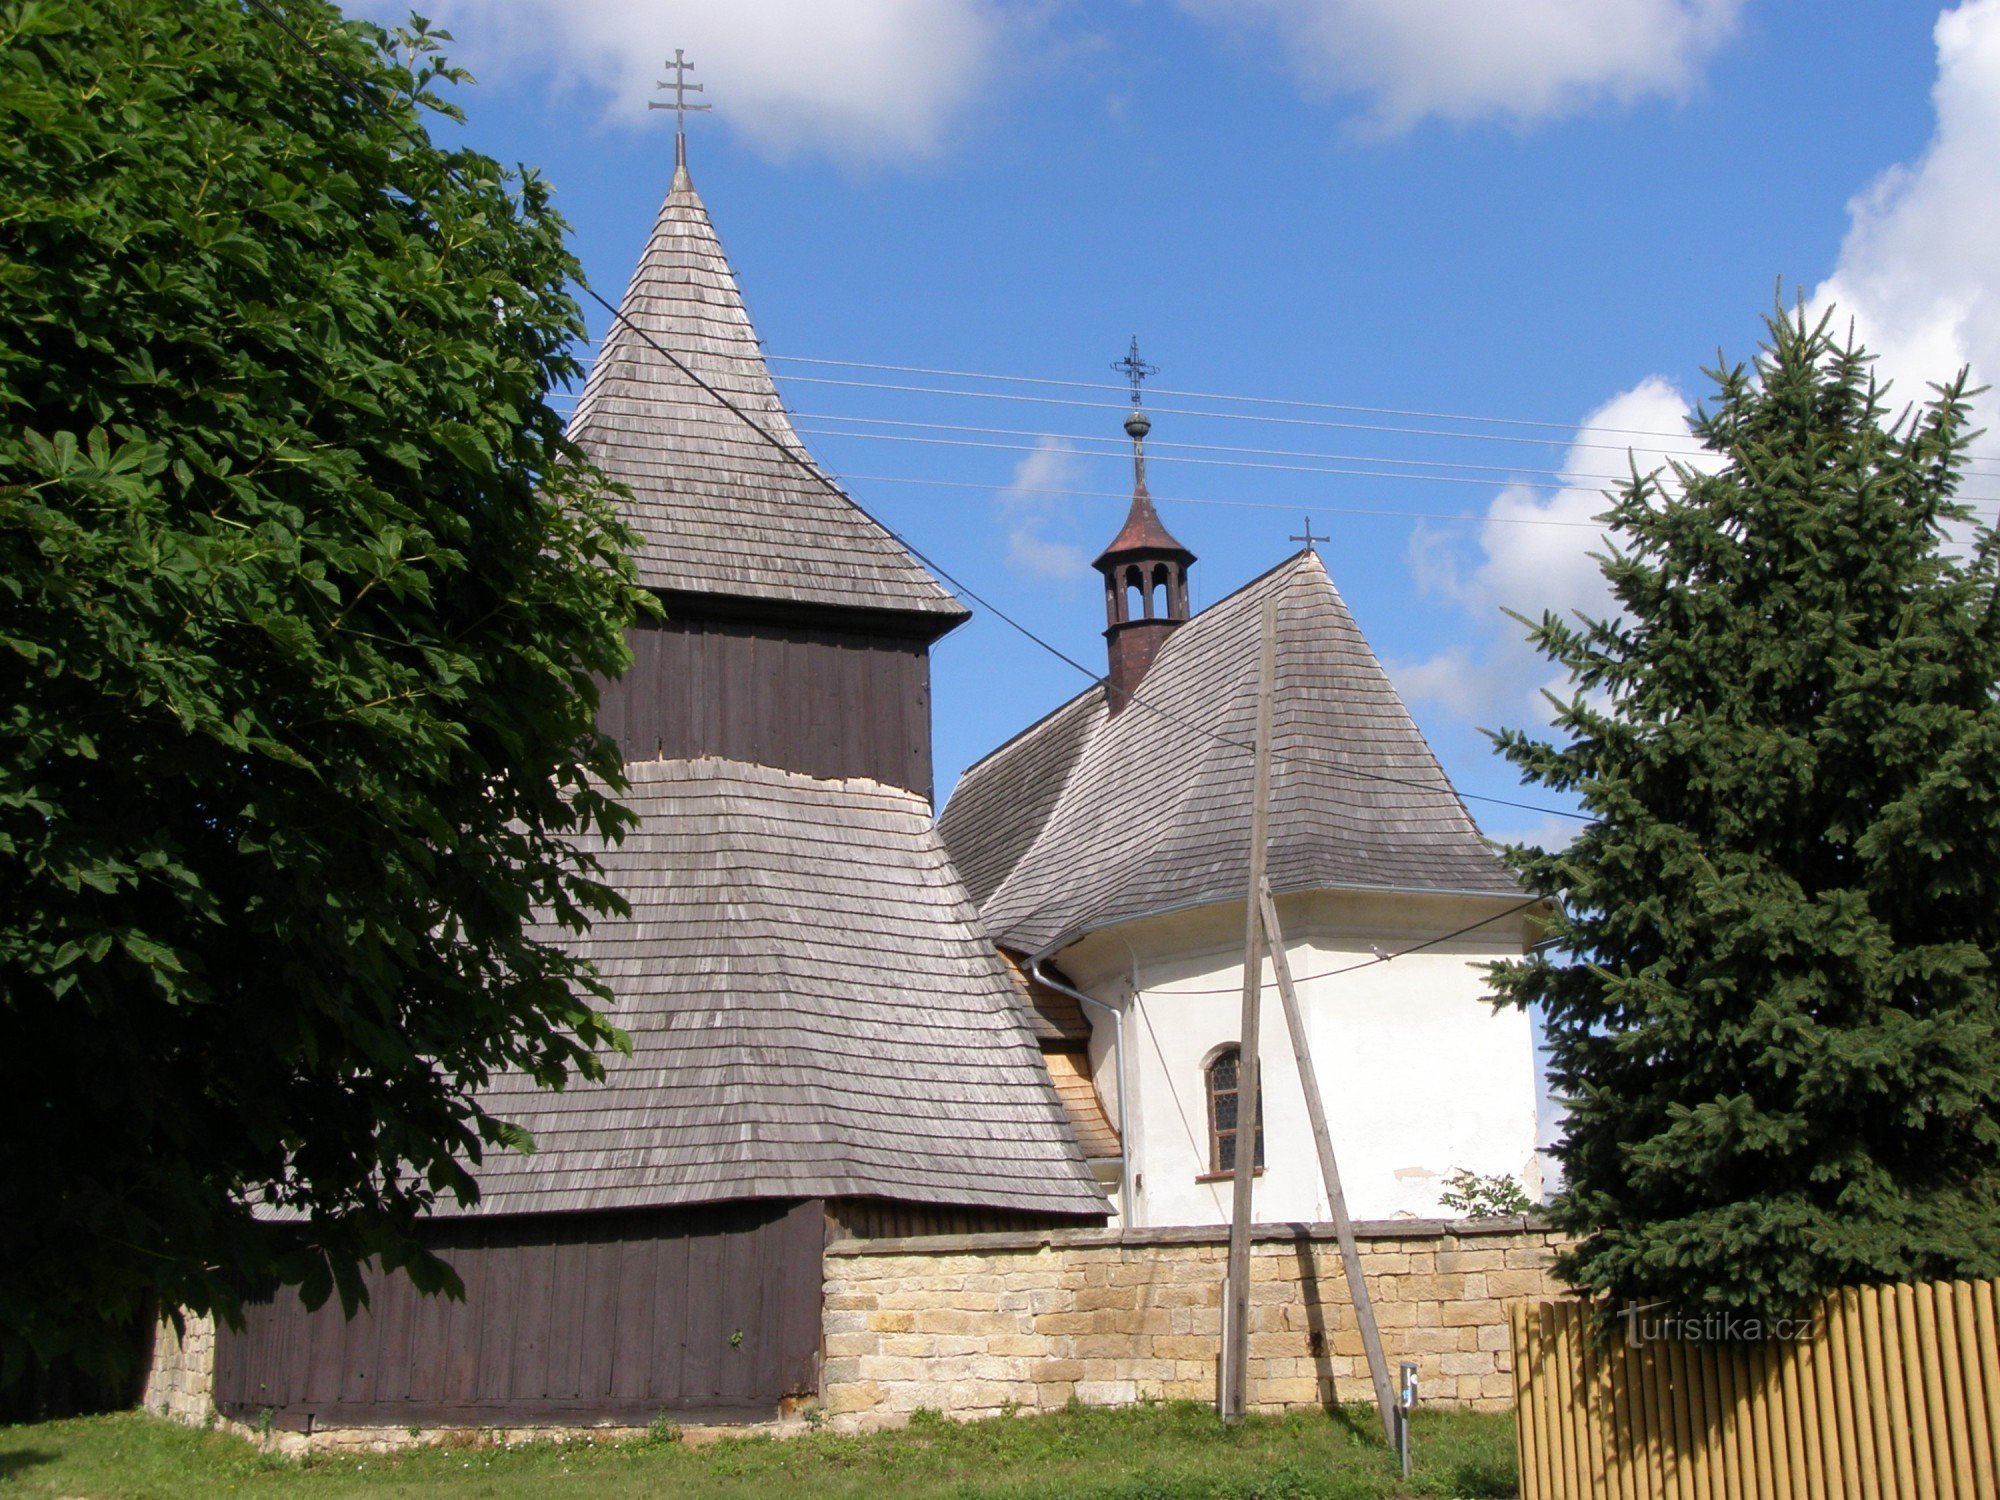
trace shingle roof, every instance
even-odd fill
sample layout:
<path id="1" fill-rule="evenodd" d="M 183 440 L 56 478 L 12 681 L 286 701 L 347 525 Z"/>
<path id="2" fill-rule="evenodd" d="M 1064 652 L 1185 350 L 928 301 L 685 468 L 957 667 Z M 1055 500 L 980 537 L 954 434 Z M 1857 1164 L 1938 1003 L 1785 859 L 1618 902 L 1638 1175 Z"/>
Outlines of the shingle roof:
<path id="1" fill-rule="evenodd" d="M 1091 1178 L 1006 970 L 983 935 L 920 796 L 867 781 L 827 781 L 738 762 L 707 759 L 631 764 L 626 802 L 641 819 L 620 845 L 596 851 L 631 913 L 562 940 L 591 959 L 617 995 L 609 1016 L 632 1038 L 633 1055 L 605 1057 L 605 1081 L 551 1093 L 516 1075 L 498 1079 L 481 1100 L 495 1115 L 527 1126 L 539 1145 L 532 1157 L 490 1149 L 479 1174 L 482 1214 L 679 1205 L 748 1197 L 872 1196 L 912 1202 L 1102 1216 L 1108 1205 Z"/>
<path id="2" fill-rule="evenodd" d="M 1080 756 L 1103 721 L 1104 687 L 1097 683 L 967 769 L 939 818 L 939 828 L 972 899 L 982 907 L 1038 837 Z"/>
<path id="3" fill-rule="evenodd" d="M 810 605 L 914 612 L 936 617 L 940 632 L 968 613 L 891 535 L 835 487 L 808 457 L 783 409 L 719 239 L 684 169 L 677 173 L 621 305 L 622 318 L 608 333 L 570 424 L 570 434 L 598 465 L 633 491 L 626 517 L 640 535 L 639 576 L 648 587 Z M 688 379 L 628 325 L 636 325 L 787 445 L 808 473 Z"/>
<path id="4" fill-rule="evenodd" d="M 1151 913 L 1241 898 L 1247 878 L 1258 641 L 1264 599 L 1276 596 L 1279 612 L 1269 875 L 1276 891 L 1328 888 L 1519 895 L 1516 883 L 1486 845 L 1316 556 L 1308 550 L 1193 618 L 1170 635 L 1126 712 L 1109 718 L 1095 686 L 966 772 L 940 819 L 940 831 L 961 870 L 977 870 L 982 915 L 995 941 L 1027 954 L 1043 953 L 1090 930 Z"/>

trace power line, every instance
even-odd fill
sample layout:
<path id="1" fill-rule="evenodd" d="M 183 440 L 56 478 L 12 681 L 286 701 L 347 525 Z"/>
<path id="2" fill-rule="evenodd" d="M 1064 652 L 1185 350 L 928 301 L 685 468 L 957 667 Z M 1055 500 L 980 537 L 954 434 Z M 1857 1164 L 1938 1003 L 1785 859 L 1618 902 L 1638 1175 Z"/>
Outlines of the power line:
<path id="1" fill-rule="evenodd" d="M 1403 408 L 1167 388 L 1161 387 L 1154 394 L 1185 399 L 1341 412 L 1551 430 L 1572 435 L 1584 431 L 1620 436 L 1686 442 L 1693 441 L 1691 433 L 1603 426 L 1592 424 Z M 1120 392 L 1123 386 L 1045 377 L 1032 377 L 775 354 L 765 357 L 776 362 L 1070 388 Z M 1505 440 L 1542 444 L 1568 442 L 1568 438 L 1506 438 L 1502 434 L 1429 433 L 1481 440 Z M 1173 412 L 1224 419 L 1304 422 L 1300 420 L 1219 412 Z M 1633 445 L 1569 443 L 1573 446 L 1591 446 L 1625 452 Z M 2000 465 L 2000 459 L 1968 454 L 1967 462 Z M 811 377 L 785 376 L 787 380 L 804 381 Z M 1698 454 L 1710 451 L 1698 446 L 1688 451 Z M 1077 404 L 1118 406 L 1115 402 Z M 1379 430 L 1424 431 L 1392 428 Z"/>
<path id="2" fill-rule="evenodd" d="M 1489 489 L 1509 489 L 1524 485 L 1526 481 L 1437 474 L 1425 474 L 1324 465 L 1289 464 L 1246 460 L 1226 460 L 1174 454 L 1156 455 L 1148 453 L 1149 462 L 1270 472 L 1463 485 Z M 804 435 L 841 439 L 1033 454 L 1050 451 L 1043 444 L 989 441 L 966 438 L 925 437 L 913 434 L 864 432 L 822 427 L 798 426 L 795 430 Z M 1961 503 L 2000 503 L 2000 497 L 1958 497 Z M 1086 457 L 1121 457 L 1110 450 L 1095 450 L 1079 454 Z"/>
<path id="3" fill-rule="evenodd" d="M 1541 420 L 1161 388 L 1155 394 L 1220 402 L 1544 429 L 1564 433 L 1563 437 L 1526 437 L 1502 433 L 1469 432 L 1250 413 L 1153 406 L 1152 413 L 1215 420 L 1254 422 L 1543 446 L 1562 446 L 1628 454 L 1634 444 L 1593 442 L 1576 436 L 1584 432 L 1649 439 L 1695 446 L 1659 450 L 1671 457 L 1700 457 L 1708 452 L 1689 433 L 1599 426 L 1582 422 L 1561 423 Z M 781 374 L 781 381 L 902 393 L 1023 402 L 1099 410 L 1120 410 L 1123 403 L 1084 400 L 789 374 Z M 1122 392 L 1123 387 L 1101 383 L 800 356 L 766 355 L 767 361 L 895 372 L 1062 388 Z M 2000 457 L 1966 455 L 1967 465 L 2000 465 Z M 600 346 L 585 340 L 586 349 Z"/>
<path id="4" fill-rule="evenodd" d="M 710 383 L 587 284 L 582 289 L 615 319 L 656 351 L 693 384 L 729 412 L 812 481 L 839 495 L 831 480 L 810 461 L 772 433 L 750 413 Z M 882 529 L 964 598 L 968 598 L 1098 686 L 1105 686 L 1107 680 L 980 596 L 886 524 Z M 418 132 L 401 123 L 322 49 L 298 32 L 267 0 L 249 0 L 354 94 L 355 101 L 398 126 L 419 150 L 434 149 Z M 1319 761 L 1328 770 L 1355 778 L 1411 787 L 1430 795 L 1447 797 L 1460 805 L 1469 800 L 1585 822 L 1595 821 L 1586 815 L 1500 798 L 1459 792 L 1448 784 L 1441 790 L 1431 783 Z M 1254 753 L 1254 747 L 1180 718 L 1133 694 L 1126 700 L 1180 726 L 1247 753 Z M 469 192 L 469 185 L 447 161 L 442 169 Z"/>
<path id="5" fill-rule="evenodd" d="M 851 473 L 843 471 L 835 476 L 845 484 L 900 484 L 921 487 L 977 490 L 987 494 L 1024 495 L 1131 501 L 1131 490 L 1087 490 L 921 477 Z M 1421 510 L 1340 506 L 1313 500 L 1312 513 L 1412 519 L 1445 523 L 1537 525 L 1601 531 L 1606 528 L 1594 521 L 1566 521 L 1550 517 L 1496 516 L 1465 512 L 1434 512 Z M 1212 506 L 1276 511 L 1296 516 L 1301 508 L 1298 503 L 1153 495 L 1156 504 Z"/>
<path id="6" fill-rule="evenodd" d="M 1393 961 L 1405 956 L 1439 946 L 1545 903 L 1545 898 L 1533 897 L 1486 918 L 1420 943 L 1416 943 L 1392 953 L 1377 953 L 1363 961 L 1314 974 L 1295 976 L 1294 984 L 1335 977 Z M 1175 996 L 1197 996 L 1239 994 L 1241 985 L 1227 988 L 1197 989 L 1175 989 L 1168 992 Z M 1259 989 L 1266 992 L 1277 988 L 1275 981 L 1267 983 L 1260 982 Z"/>

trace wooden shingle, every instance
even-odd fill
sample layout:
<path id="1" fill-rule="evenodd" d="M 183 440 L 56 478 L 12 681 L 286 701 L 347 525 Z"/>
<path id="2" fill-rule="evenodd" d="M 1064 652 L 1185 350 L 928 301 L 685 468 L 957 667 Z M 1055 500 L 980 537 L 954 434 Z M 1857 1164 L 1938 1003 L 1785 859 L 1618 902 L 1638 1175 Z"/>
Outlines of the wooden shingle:
<path id="1" fill-rule="evenodd" d="M 560 939 L 593 959 L 617 996 L 609 1016 L 632 1038 L 632 1055 L 605 1057 L 605 1080 L 547 1092 L 521 1076 L 498 1078 L 481 1102 L 536 1137 L 533 1156 L 490 1150 L 479 1172 L 481 1214 L 657 1207 L 762 1197 L 851 1197 L 1100 1217 L 1108 1206 L 1086 1167 L 1009 975 L 984 935 L 919 795 L 864 780 L 828 781 L 731 760 L 635 762 L 625 800 L 641 819 L 620 845 L 592 849 L 631 911 Z"/>
<path id="2" fill-rule="evenodd" d="M 683 167 L 676 176 L 570 423 L 570 435 L 596 464 L 632 490 L 624 515 L 642 540 L 637 559 L 641 583 L 658 590 L 836 608 L 882 610 L 935 617 L 943 629 L 968 613 L 888 532 L 844 495 L 806 454 L 780 401 L 728 262 L 703 204 Z M 789 458 L 672 364 L 635 326 L 787 447 Z"/>
<path id="3" fill-rule="evenodd" d="M 1519 887 L 1485 843 L 1315 554 L 1307 550 L 1195 617 L 1170 635 L 1125 713 L 1110 717 L 1095 686 L 966 772 L 940 819 L 940 830 L 959 867 L 976 872 L 982 915 L 995 941 L 1025 954 L 1046 953 L 1089 931 L 1148 914 L 1243 898 L 1248 865 L 1258 632 L 1265 598 L 1279 602 L 1269 873 L 1275 890 L 1333 889 L 1519 895 Z"/>

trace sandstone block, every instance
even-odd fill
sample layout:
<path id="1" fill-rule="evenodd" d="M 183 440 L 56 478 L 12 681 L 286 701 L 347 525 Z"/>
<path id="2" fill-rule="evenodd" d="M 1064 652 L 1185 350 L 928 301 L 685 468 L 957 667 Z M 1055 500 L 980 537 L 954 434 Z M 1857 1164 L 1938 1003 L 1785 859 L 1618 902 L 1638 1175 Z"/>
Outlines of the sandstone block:
<path id="1" fill-rule="evenodd" d="M 1135 1383 L 1127 1378 L 1118 1380 L 1080 1381 L 1074 1387 L 1076 1398 L 1087 1405 L 1111 1406 L 1132 1404 L 1138 1399 L 1138 1395 Z"/>
<path id="2" fill-rule="evenodd" d="M 1445 1302 L 1442 1307 L 1442 1322 L 1448 1327 L 1506 1326 L 1506 1314 L 1503 1304 L 1497 1300 L 1483 1299 Z"/>
<path id="3" fill-rule="evenodd" d="M 1440 1355 L 1439 1365 L 1441 1372 L 1448 1376 L 1483 1376 L 1495 1373 L 1492 1353 L 1483 1351 L 1457 1351 Z"/>
<path id="4" fill-rule="evenodd" d="M 915 1316 L 912 1312 L 900 1310 L 879 1310 L 867 1314 L 859 1319 L 860 1327 L 868 1331 L 887 1333 L 907 1333 L 915 1330 Z M 834 1317 L 828 1316 L 824 1323 L 827 1332 L 846 1331 L 843 1329 L 837 1330 Z"/>
<path id="5" fill-rule="evenodd" d="M 828 1383 L 826 1408 L 830 1414 L 837 1415 L 857 1413 L 870 1410 L 880 1405 L 884 1394 L 880 1385 L 870 1381 Z"/>
<path id="6" fill-rule="evenodd" d="M 1130 1285 L 1122 1286 L 1105 1285 L 1086 1288 L 1075 1293 L 1074 1307 L 1077 1312 L 1087 1312 L 1105 1309 L 1134 1310 L 1140 1306 L 1139 1288 Z"/>
<path id="7" fill-rule="evenodd" d="M 986 1341 L 986 1351 L 996 1356 L 1015 1358 L 1025 1357 L 1038 1358 L 1047 1354 L 1049 1341 L 1045 1338 L 1031 1334 L 1012 1333 L 993 1337 Z"/>

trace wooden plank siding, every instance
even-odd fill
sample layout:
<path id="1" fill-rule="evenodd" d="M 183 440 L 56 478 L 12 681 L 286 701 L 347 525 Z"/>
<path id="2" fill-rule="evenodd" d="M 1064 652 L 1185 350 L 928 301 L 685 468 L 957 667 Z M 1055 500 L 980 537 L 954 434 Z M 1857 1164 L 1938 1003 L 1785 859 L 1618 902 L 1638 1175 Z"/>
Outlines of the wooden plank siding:
<path id="1" fill-rule="evenodd" d="M 1589 1307 L 1579 1302 L 1517 1303 L 1510 1307 L 1521 1489 L 1524 1500 L 1734 1500 L 1738 1497 L 1832 1500 L 1861 1496 L 1917 1500 L 1986 1500 L 2000 1493 L 2000 1339 L 1995 1328 L 2000 1282 L 1985 1280 L 1850 1288 L 1831 1293 L 1811 1312 L 1807 1336 L 1755 1345 L 1598 1337 Z"/>
<path id="2" fill-rule="evenodd" d="M 824 779 L 863 777 L 932 797 L 929 657 L 925 642 L 908 636 L 828 626 L 682 617 L 636 627 L 628 635 L 634 659 L 621 679 L 601 686 L 599 725 L 633 761 L 714 756 L 784 769 Z"/>
<path id="3" fill-rule="evenodd" d="M 643 1423 L 664 1412 L 713 1421 L 769 1419 L 788 1397 L 817 1392 L 825 1210 L 820 1200 L 736 1202 L 691 1209 L 438 1222 L 427 1236 L 466 1284 L 463 1302 L 419 1295 L 404 1276 L 369 1275 L 370 1306 L 347 1321 L 336 1299 L 309 1313 L 292 1291 L 247 1308 L 243 1330 L 219 1330 L 214 1395 L 222 1414 L 255 1423 L 267 1409 L 282 1428 Z"/>

